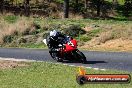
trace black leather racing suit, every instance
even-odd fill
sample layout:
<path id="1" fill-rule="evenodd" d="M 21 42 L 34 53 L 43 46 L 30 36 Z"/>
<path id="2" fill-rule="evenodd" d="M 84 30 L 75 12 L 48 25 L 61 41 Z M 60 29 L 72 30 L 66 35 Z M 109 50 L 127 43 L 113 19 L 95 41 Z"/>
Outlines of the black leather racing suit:
<path id="1" fill-rule="evenodd" d="M 59 44 L 63 44 L 62 45 L 67 43 L 70 39 L 69 37 L 63 34 L 60 33 L 60 31 L 57 35 L 57 36 L 54 37 L 54 38 L 50 36 L 48 36 L 46 40 L 47 40 L 47 45 L 49 49 L 49 53 L 52 54 L 50 53 L 55 52 L 57 53 L 53 55 L 57 55 L 55 57 L 58 59 L 62 58 L 60 57 L 60 53 L 58 52 L 56 52 L 59 47 Z"/>
<path id="2" fill-rule="evenodd" d="M 65 39 L 68 39 L 66 38 L 68 37 L 63 34 L 59 32 L 58 31 L 57 36 L 54 37 L 48 36 L 46 40 L 47 40 L 47 44 L 49 49 L 55 49 L 60 48 L 58 46 L 59 44 L 63 44 L 66 43 Z"/>

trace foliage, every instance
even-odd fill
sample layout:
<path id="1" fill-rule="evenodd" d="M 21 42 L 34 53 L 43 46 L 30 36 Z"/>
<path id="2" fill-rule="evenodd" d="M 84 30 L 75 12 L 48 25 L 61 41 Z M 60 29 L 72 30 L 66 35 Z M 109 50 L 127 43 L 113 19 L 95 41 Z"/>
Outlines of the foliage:
<path id="1" fill-rule="evenodd" d="M 30 28 L 28 28 L 21 34 L 24 35 L 29 35 L 30 34 L 29 31 L 30 33 Z"/>
<path id="2" fill-rule="evenodd" d="M 41 26 L 36 24 L 32 24 L 31 27 L 29 27 L 21 34 L 26 35 L 35 35 L 44 31 L 41 27 Z"/>
<path id="3" fill-rule="evenodd" d="M 92 30 L 86 33 L 87 34 L 80 35 L 77 37 L 75 38 L 79 41 L 78 44 L 79 46 L 83 46 L 85 42 L 87 42 L 94 38 L 94 37 L 98 37 L 98 34 L 101 33 L 101 29 L 95 29 L 93 30 Z"/>
<path id="4" fill-rule="evenodd" d="M 4 43 L 11 43 L 12 42 L 14 37 L 11 35 L 6 35 L 6 37 L 5 35 L 3 39 Z"/>
<path id="5" fill-rule="evenodd" d="M 8 15 L 10 16 L 5 16 L 4 19 L 6 21 L 9 23 L 15 23 L 17 21 L 18 17 L 14 15 Z"/>
<path id="6" fill-rule="evenodd" d="M 75 37 L 79 36 L 81 34 L 85 34 L 87 32 L 85 31 L 78 25 L 72 25 L 62 31 L 64 32 L 64 33 L 70 36 Z"/>
<path id="7" fill-rule="evenodd" d="M 63 4 L 63 0 L 54 0 L 55 2 Z"/>
<path id="8" fill-rule="evenodd" d="M 79 37 L 79 40 L 83 42 L 86 42 L 92 39 L 92 37 L 90 36 L 83 35 Z"/>
<path id="9" fill-rule="evenodd" d="M 102 31 L 101 29 L 95 29 L 90 31 L 86 34 L 89 36 L 94 37 Z"/>
<path id="10" fill-rule="evenodd" d="M 131 39 L 132 31 L 132 29 L 131 29 L 127 28 L 129 29 L 124 29 L 112 30 L 111 35 L 113 36 L 111 37 L 115 39 L 122 38 Z"/>
<path id="11" fill-rule="evenodd" d="M 28 41 L 24 38 L 19 38 L 21 39 L 17 41 L 20 43 L 26 43 Z"/>
<path id="12" fill-rule="evenodd" d="M 87 4 L 87 8 L 85 7 L 84 6 L 85 3 L 84 0 L 78 0 L 78 2 L 77 4 L 76 2 L 77 0 L 70 0 L 69 4 L 70 8 L 70 13 L 76 15 L 80 15 L 85 18 L 97 18 L 97 13 L 101 14 L 100 15 L 99 18 L 107 18 L 111 17 L 111 14 L 113 15 L 112 17 L 121 16 L 125 16 L 126 18 L 130 16 L 131 18 L 132 12 L 132 1 L 130 0 L 88 0 Z M 54 18 L 61 18 L 60 13 L 61 12 L 65 9 L 62 8 L 64 1 L 65 0 L 31 0 L 29 4 L 30 9 L 27 4 L 26 8 L 27 7 L 25 10 L 21 10 L 24 6 L 24 0 L 4 0 L 6 1 L 2 4 L 6 4 L 6 7 L 7 5 L 9 9 L 2 8 L 6 11 L 7 10 L 8 10 L 7 12 L 13 13 L 19 15 L 23 15 L 27 13 L 29 13 L 29 15 L 34 15 L 36 18 L 36 14 L 40 16 L 44 16 Z M 114 1 L 117 1 L 117 4 L 114 3 Z M 17 8 L 17 10 L 15 9 L 13 8 Z M 97 2 L 100 1 L 99 3 Z M 58 15 L 53 15 L 56 14 Z M 12 20 L 11 23 L 13 22 Z M 12 3 L 13 1 L 13 5 Z M 29 11 L 27 10 L 29 9 Z"/>
<path id="13" fill-rule="evenodd" d="M 49 31 L 45 32 L 44 31 L 43 38 L 46 39 L 49 34 Z"/>

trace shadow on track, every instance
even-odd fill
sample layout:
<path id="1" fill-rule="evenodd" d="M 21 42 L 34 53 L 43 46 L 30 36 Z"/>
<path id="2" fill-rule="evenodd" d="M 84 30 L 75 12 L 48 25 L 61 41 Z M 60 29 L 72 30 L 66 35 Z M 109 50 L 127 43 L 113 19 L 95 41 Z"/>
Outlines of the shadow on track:
<path id="1" fill-rule="evenodd" d="M 88 61 L 84 63 L 87 64 L 93 64 L 104 63 L 108 63 L 105 61 Z M 80 63 L 82 62 L 76 61 L 70 61 L 66 60 L 61 63 Z"/>
<path id="2" fill-rule="evenodd" d="M 104 63 L 108 63 L 104 61 L 88 61 L 84 64 L 93 64 Z"/>

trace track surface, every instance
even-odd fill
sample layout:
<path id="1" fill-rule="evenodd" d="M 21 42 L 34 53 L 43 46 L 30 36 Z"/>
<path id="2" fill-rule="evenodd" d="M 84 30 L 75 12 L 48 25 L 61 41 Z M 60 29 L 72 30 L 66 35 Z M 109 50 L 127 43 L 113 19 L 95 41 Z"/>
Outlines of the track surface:
<path id="1" fill-rule="evenodd" d="M 114 69 L 127 71 L 132 72 L 132 53 L 118 52 L 114 53 L 116 52 L 103 52 L 87 51 L 82 51 L 85 55 L 87 58 L 87 62 L 88 60 L 87 64 L 83 64 L 75 62 L 66 62 L 66 64 L 74 65 L 78 66 L 82 65 L 82 66 L 98 68 L 105 69 Z M 0 48 L 0 57 L 10 58 L 25 59 L 34 60 L 43 61 L 52 62 L 56 63 L 57 62 L 53 60 L 50 56 L 48 52 L 48 50 L 38 49 L 16 49 L 18 48 L 12 49 L 4 48 Z"/>

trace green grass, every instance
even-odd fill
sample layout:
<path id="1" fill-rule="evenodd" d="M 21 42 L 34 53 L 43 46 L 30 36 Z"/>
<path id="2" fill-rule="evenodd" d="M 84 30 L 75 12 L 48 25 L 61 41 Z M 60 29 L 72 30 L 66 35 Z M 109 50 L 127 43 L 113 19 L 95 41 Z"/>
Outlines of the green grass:
<path id="1" fill-rule="evenodd" d="M 78 40 L 82 42 L 86 42 L 91 40 L 92 38 L 97 36 L 102 30 L 100 29 L 95 29 L 90 31 L 84 35 L 80 35 L 77 37 L 75 38 Z"/>
<path id="2" fill-rule="evenodd" d="M 13 44 L 6 43 L 8 44 L 2 45 L 0 47 L 9 48 L 25 48 L 38 49 L 47 49 L 47 46 L 45 44 L 41 43 L 37 44 L 31 43 L 25 43 L 17 44 L 11 43 Z"/>
<path id="3" fill-rule="evenodd" d="M 10 16 L 5 16 L 4 19 L 6 22 L 11 23 L 15 23 L 17 21 L 18 17 L 19 16 L 12 15 L 8 15 Z"/>
<path id="4" fill-rule="evenodd" d="M 84 42 L 86 42 L 92 39 L 90 36 L 82 35 L 84 36 L 80 36 L 79 38 L 75 38 L 78 40 Z"/>
<path id="5" fill-rule="evenodd" d="M 38 44 L 30 43 L 26 44 L 21 44 L 20 43 L 19 48 L 40 48 L 38 49 L 42 48 L 46 48 L 46 45 L 42 43 Z"/>
<path id="6" fill-rule="evenodd" d="M 128 84 L 89 84 L 81 86 L 76 83 L 76 76 L 78 72 L 78 68 L 76 67 L 72 67 L 66 66 L 59 64 L 54 64 L 42 62 L 32 62 L 30 66 L 28 67 L 19 67 L 11 69 L 3 69 L 5 70 L 0 69 L 0 88 L 131 88 L 132 84 L 132 83 Z M 116 74 L 121 73 L 119 74 L 128 73 L 130 72 L 117 71 L 109 70 L 103 71 L 99 71 L 91 69 L 86 69 L 88 74 Z M 132 73 L 131 74 L 132 76 Z"/>
<path id="7" fill-rule="evenodd" d="M 122 5 L 125 3 L 125 0 L 117 0 L 118 3 Z M 113 2 L 113 0 L 107 0 L 105 1 Z"/>
<path id="8" fill-rule="evenodd" d="M 92 30 L 89 32 L 88 33 L 89 36 L 94 37 L 102 31 L 101 29 L 96 29 Z"/>

